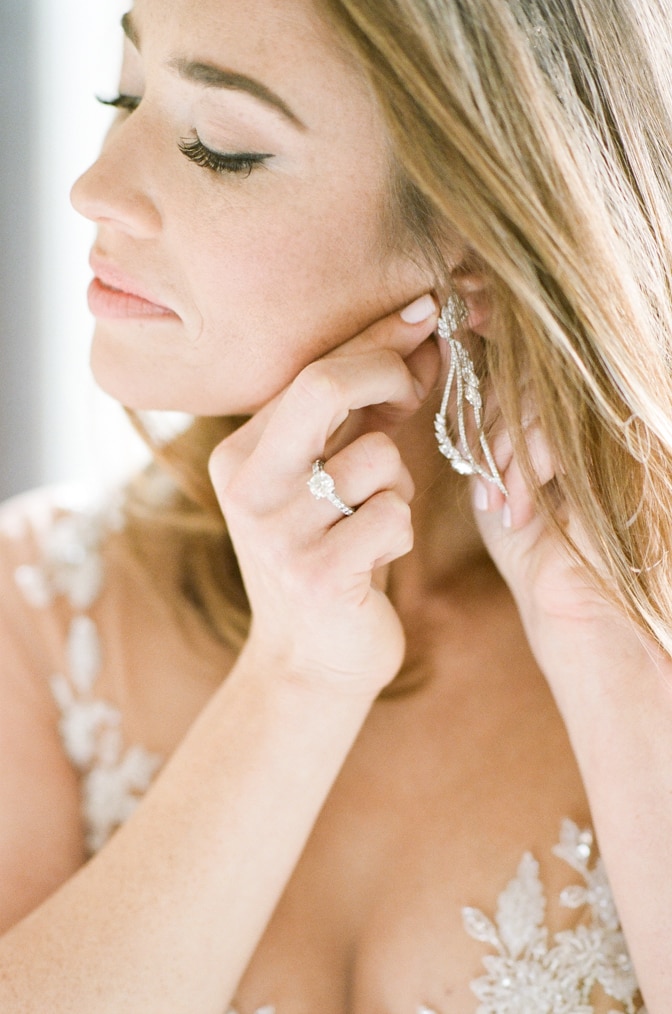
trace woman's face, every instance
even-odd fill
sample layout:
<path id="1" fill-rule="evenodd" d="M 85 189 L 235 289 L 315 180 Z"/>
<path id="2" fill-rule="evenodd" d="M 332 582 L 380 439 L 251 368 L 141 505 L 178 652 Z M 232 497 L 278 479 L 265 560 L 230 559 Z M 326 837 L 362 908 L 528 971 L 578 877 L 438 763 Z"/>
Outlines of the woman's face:
<path id="1" fill-rule="evenodd" d="M 418 268 L 389 248 L 389 154 L 382 120 L 368 85 L 339 50 L 336 34 L 319 17 L 308 0 L 138 0 L 124 22 L 126 41 L 120 89 L 124 101 L 96 163 L 74 186 L 74 207 L 97 224 L 90 303 L 97 321 L 91 358 L 100 385 L 126 404 L 138 408 L 171 408 L 204 415 L 250 413 L 283 388 L 305 364 L 354 335 L 365 325 L 418 296 L 428 284 Z"/>

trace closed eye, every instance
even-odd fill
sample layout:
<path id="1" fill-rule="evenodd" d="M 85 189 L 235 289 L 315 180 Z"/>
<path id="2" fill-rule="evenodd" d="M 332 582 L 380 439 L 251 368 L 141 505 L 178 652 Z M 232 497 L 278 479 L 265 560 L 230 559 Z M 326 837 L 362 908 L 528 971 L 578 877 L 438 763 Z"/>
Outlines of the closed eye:
<path id="1" fill-rule="evenodd" d="M 197 135 L 194 139 L 182 139 L 178 145 L 179 149 L 191 162 L 218 174 L 242 175 L 246 179 L 255 168 L 264 164 L 273 157 L 270 153 L 243 152 L 225 153 L 217 152 L 205 146 Z M 128 112 L 134 112 L 140 105 L 141 97 L 121 93 L 115 97 L 108 99 L 97 96 L 98 101 L 104 105 Z"/>
<path id="2" fill-rule="evenodd" d="M 220 174 L 240 174 L 247 178 L 256 167 L 264 165 L 273 155 L 266 153 L 238 152 L 232 153 L 222 153 L 213 151 L 205 146 L 198 137 L 191 139 L 184 139 L 179 142 L 179 150 L 191 161 L 200 166 Z"/>
<path id="3" fill-rule="evenodd" d="M 121 93 L 114 98 L 108 99 L 96 96 L 97 100 L 104 105 L 132 112 L 137 109 L 141 101 L 140 97 L 128 95 L 128 94 Z"/>

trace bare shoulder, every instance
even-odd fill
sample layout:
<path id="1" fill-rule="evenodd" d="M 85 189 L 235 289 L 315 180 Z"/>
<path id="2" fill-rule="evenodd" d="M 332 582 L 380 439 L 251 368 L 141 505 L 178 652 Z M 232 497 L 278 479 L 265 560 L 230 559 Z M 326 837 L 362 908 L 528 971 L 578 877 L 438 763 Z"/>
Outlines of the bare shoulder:
<path id="1" fill-rule="evenodd" d="M 89 575 L 87 592 L 81 566 L 75 583 L 73 560 L 81 562 L 86 551 L 83 513 L 74 504 L 72 493 L 59 489 L 45 489 L 18 497 L 0 506 L 0 771 L 0 811 L 3 815 L 0 834 L 0 932 L 34 908 L 75 871 L 84 860 L 77 776 L 64 752 L 59 727 L 59 715 L 49 683 L 61 667 L 67 650 L 68 618 L 73 608 L 68 596 L 93 592 L 93 577 Z M 68 567 L 72 579 L 68 588 Z"/>

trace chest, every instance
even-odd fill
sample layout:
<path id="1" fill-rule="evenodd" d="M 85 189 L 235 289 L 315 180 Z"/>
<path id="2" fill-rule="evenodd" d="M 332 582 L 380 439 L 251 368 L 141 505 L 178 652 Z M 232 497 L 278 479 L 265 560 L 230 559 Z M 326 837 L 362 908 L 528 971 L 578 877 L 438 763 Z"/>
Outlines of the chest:
<path id="1" fill-rule="evenodd" d="M 588 826 L 587 804 L 559 716 L 527 650 L 509 598 L 475 595 L 462 586 L 435 615 L 423 602 L 424 630 L 408 615 L 409 657 L 423 660 L 425 681 L 420 692 L 377 703 L 324 806 L 294 872 L 239 985 L 235 1003 L 240 1014 L 274 1010 L 279 1014 L 470 1014 L 514 1014 L 569 1014 L 638 1009 L 635 983 L 606 880 L 587 838 L 563 816 Z M 112 581 L 105 600 L 67 620 L 51 684 L 60 712 L 60 732 L 71 761 L 80 774 L 84 817 L 94 851 L 128 815 L 227 671 L 221 651 L 210 651 L 196 623 L 177 632 L 174 619 L 139 578 L 136 596 L 133 583 Z M 73 599 L 91 598 L 100 576 L 97 565 L 73 591 Z M 42 591 L 46 575 L 39 569 L 32 575 Z"/>
<path id="2" fill-rule="evenodd" d="M 506 999 L 481 1008 L 488 1013 L 561 1010 L 541 1003 L 537 978 L 544 970 L 544 933 L 576 928 L 577 913 L 560 904 L 561 892 L 570 884 L 580 891 L 586 882 L 579 869 L 553 855 L 563 816 L 588 825 L 587 805 L 564 730 L 545 685 L 517 632 L 502 636 L 452 642 L 452 651 L 438 640 L 432 653 L 432 677 L 420 692 L 377 702 L 327 799 L 298 864 L 241 981 L 234 1002 L 238 1014 L 252 1014 L 272 1004 L 278 1014 L 426 1014 L 464 1014 L 477 1008 L 471 983 L 484 975 L 483 957 L 507 962 L 512 974 L 532 977 L 525 987 L 532 1006 L 506 1006 Z M 160 756 L 168 756 L 211 691 L 206 672 L 191 683 L 185 683 L 183 658 L 168 664 L 163 650 L 160 670 L 147 658 L 108 663 L 96 684 L 88 715 L 100 715 L 101 729 L 91 728 L 91 742 L 106 742 L 105 727 L 115 714 L 96 711 L 99 696 L 120 700 L 121 672 L 159 673 L 154 694 L 151 678 L 142 681 L 142 695 L 130 683 L 116 732 L 130 745 L 98 756 L 84 779 L 85 803 L 94 815 L 109 806 L 109 826 L 122 819 L 130 797 L 139 798 L 151 779 L 153 767 L 133 743 L 150 744 Z M 562 987 L 577 1010 L 593 980 L 577 980 L 575 960 L 572 983 Z M 513 977 L 499 968 L 482 987 L 491 991 Z M 606 940 L 592 944 L 597 964 Z M 547 988 L 557 988 L 558 978 L 553 971 Z M 589 907 L 577 920 L 591 923 Z M 465 926 L 465 906 L 473 911 Z"/>
<path id="3" fill-rule="evenodd" d="M 580 885 L 583 879 L 554 853 L 564 815 L 583 825 L 588 821 L 586 802 L 563 731 L 550 702 L 533 691 L 519 694 L 519 707 L 491 722 L 487 735 L 481 721 L 470 725 L 468 706 L 451 723 L 436 702 L 383 702 L 344 767 L 237 993 L 236 1011 L 249 1014 L 271 1001 L 279 1014 L 317 1011 L 334 1014 L 414 1014 L 423 1007 L 438 1014 L 464 1014 L 477 1008 L 471 982 L 484 974 L 483 958 L 497 949 L 471 937 L 465 926 L 465 905 L 480 911 L 497 925 L 498 902 L 509 888 L 500 927 L 504 933 L 531 937 L 543 924 L 552 934 L 576 925 L 577 914 L 560 905 L 561 892 L 570 884 Z M 521 859 L 527 851 L 540 862 L 520 871 Z"/>

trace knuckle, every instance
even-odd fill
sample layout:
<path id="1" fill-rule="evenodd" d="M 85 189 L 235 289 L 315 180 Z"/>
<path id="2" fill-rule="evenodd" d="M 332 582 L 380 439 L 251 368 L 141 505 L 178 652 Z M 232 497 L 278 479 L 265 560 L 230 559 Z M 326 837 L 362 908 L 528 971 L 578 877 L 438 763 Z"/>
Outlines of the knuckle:
<path id="1" fill-rule="evenodd" d="M 250 467 L 247 462 L 234 469 L 229 469 L 226 479 L 218 483 L 213 480 L 219 502 L 223 512 L 228 520 L 235 520 L 240 523 L 262 517 L 267 511 L 268 504 L 260 494 L 262 487 L 255 478 L 256 470 Z"/>
<path id="2" fill-rule="evenodd" d="M 410 474 L 406 470 L 403 478 L 402 491 L 400 494 L 409 507 L 412 501 L 414 500 L 416 492 L 416 486 Z"/>
<path id="3" fill-rule="evenodd" d="M 386 367 L 395 378 L 397 386 L 404 388 L 409 383 L 411 376 L 407 363 L 399 353 L 390 349 L 384 350 L 386 359 Z"/>
<path id="4" fill-rule="evenodd" d="M 236 530 L 246 528 L 250 513 L 249 499 L 242 484 L 234 479 L 225 486 L 217 489 L 217 495 L 220 506 L 231 531 L 233 525 Z"/>
<path id="5" fill-rule="evenodd" d="M 377 357 L 381 367 L 395 371 L 401 371 L 406 369 L 403 359 L 399 353 L 392 349 L 388 348 L 384 348 L 377 351 Z"/>
<path id="6" fill-rule="evenodd" d="M 237 448 L 227 440 L 216 447 L 210 454 L 208 461 L 208 474 L 212 485 L 220 502 L 224 499 L 231 499 L 237 488 L 243 483 L 248 463 Z"/>
<path id="7" fill-rule="evenodd" d="M 402 466 L 402 459 L 398 448 L 394 441 L 388 435 L 381 431 L 373 431 L 361 437 L 361 453 L 363 467 L 382 475 L 389 481 L 398 474 Z"/>
<path id="8" fill-rule="evenodd" d="M 229 450 L 224 443 L 219 443 L 211 453 L 208 462 L 208 472 L 211 479 L 215 484 L 222 483 L 226 484 L 229 477 L 230 469 L 230 455 Z"/>
<path id="9" fill-rule="evenodd" d="M 395 493 L 391 491 L 385 491 L 376 495 L 370 502 L 375 505 L 377 523 L 388 531 L 399 531 L 411 529 L 411 510 L 409 504 Z"/>
<path id="10" fill-rule="evenodd" d="M 411 520 L 410 511 L 409 509 L 408 519 L 407 523 L 402 533 L 401 543 L 403 552 L 410 552 L 414 545 L 415 535 Z"/>
<path id="11" fill-rule="evenodd" d="M 320 360 L 309 364 L 299 373 L 293 385 L 298 394 L 309 402 L 319 406 L 339 404 L 343 398 L 343 389 L 337 372 L 331 366 L 327 360 Z"/>
<path id="12" fill-rule="evenodd" d="M 395 533 L 395 539 L 390 539 L 385 558 L 390 562 L 409 553 L 413 549 L 414 538 L 412 530 L 408 529 L 404 529 Z"/>

